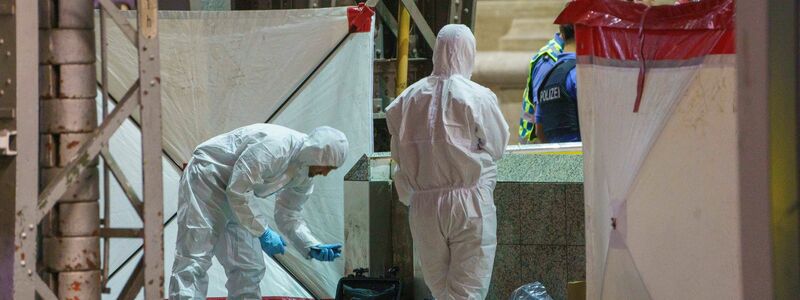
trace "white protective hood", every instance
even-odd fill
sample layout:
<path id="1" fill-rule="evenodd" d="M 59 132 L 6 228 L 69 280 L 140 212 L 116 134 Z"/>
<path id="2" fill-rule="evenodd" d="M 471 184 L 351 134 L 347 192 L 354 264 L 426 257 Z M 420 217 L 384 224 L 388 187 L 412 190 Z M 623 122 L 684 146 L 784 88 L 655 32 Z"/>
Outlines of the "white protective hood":
<path id="1" fill-rule="evenodd" d="M 437 35 L 437 42 L 434 50 L 432 75 L 446 78 L 455 75 L 460 75 L 468 79 L 471 78 L 475 60 L 476 44 L 475 37 L 467 26 L 450 24 L 443 27 Z"/>

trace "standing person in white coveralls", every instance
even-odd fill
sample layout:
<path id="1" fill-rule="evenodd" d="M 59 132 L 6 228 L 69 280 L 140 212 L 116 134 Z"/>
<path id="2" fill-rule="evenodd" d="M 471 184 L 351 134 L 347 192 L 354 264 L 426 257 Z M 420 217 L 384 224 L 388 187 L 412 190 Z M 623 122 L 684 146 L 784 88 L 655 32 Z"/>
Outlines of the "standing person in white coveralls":
<path id="1" fill-rule="evenodd" d="M 274 215 L 279 230 L 297 250 L 311 258 L 323 261 L 332 261 L 341 255 L 341 244 L 324 244 L 314 237 L 302 217 L 302 207 L 313 190 L 312 176 L 320 175 L 324 176 L 344 163 L 348 148 L 348 143 L 344 133 L 329 127 L 316 128 L 307 135 L 278 125 L 256 124 L 237 129 L 210 139 L 197 147 L 180 180 L 176 253 L 170 283 L 169 299 L 205 299 L 208 286 L 207 270 L 211 265 L 212 256 L 216 256 L 224 268 L 228 279 L 226 285 L 229 299 L 261 299 L 259 284 L 264 275 L 265 265 L 262 251 L 270 255 L 283 254 L 286 243 L 280 235 L 268 227 L 266 212 L 258 209 L 257 201 L 265 201 L 268 196 L 278 192 Z"/>
<path id="2" fill-rule="evenodd" d="M 407 88 L 385 111 L 390 132 L 392 157 L 397 163 L 395 183 L 401 201 L 410 206 L 410 223 L 414 246 L 418 251 L 425 281 L 436 299 L 485 299 L 489 287 L 496 247 L 496 216 L 493 198 L 497 172 L 496 163 L 503 155 L 509 136 L 509 129 L 499 108 L 496 96 L 488 89 L 470 81 L 476 48 L 474 37 L 468 27 L 461 25 L 446 25 L 438 34 L 433 57 L 434 73 Z"/>

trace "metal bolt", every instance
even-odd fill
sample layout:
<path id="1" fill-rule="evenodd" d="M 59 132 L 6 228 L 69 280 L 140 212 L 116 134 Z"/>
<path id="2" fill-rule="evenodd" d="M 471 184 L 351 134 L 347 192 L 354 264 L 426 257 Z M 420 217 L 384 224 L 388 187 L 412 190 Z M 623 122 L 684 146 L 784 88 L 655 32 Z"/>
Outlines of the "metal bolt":
<path id="1" fill-rule="evenodd" d="M 10 79 L 9 77 L 6 81 L 7 86 L 8 85 L 11 85 L 12 81 L 11 77 Z"/>
<path id="2" fill-rule="evenodd" d="M 24 231 L 21 235 L 21 236 L 24 240 L 27 236 L 27 235 Z"/>
<path id="3" fill-rule="evenodd" d="M 4 42 L 4 39 L 0 38 L 0 44 L 4 44 L 5 40 Z"/>
<path id="4" fill-rule="evenodd" d="M 149 58 L 150 61 L 154 61 L 155 60 L 155 56 L 153 55 L 152 54 Z"/>
<path id="5" fill-rule="evenodd" d="M 459 19 L 459 15 L 458 17 L 457 15 L 452 18 L 456 21 L 460 20 Z"/>
<path id="6" fill-rule="evenodd" d="M 4 90 L 0 90 L 0 96 L 2 96 L 6 93 L 5 92 Z"/>
<path id="7" fill-rule="evenodd" d="M 28 227 L 30 231 L 31 229 L 31 231 L 35 229 L 33 228 L 35 228 L 33 224 L 29 224 Z"/>
<path id="8" fill-rule="evenodd" d="M 31 269 L 27 269 L 27 273 L 30 277 L 33 273 Z"/>
<path id="9" fill-rule="evenodd" d="M 464 8 L 464 14 L 469 14 L 470 11 L 469 8 Z"/>
<path id="10" fill-rule="evenodd" d="M 156 81 L 155 80 L 151 80 L 150 82 L 150 86 L 152 87 L 156 85 Z"/>
<path id="11" fill-rule="evenodd" d="M 24 266 L 22 267 L 26 266 L 26 262 L 27 261 L 23 260 L 20 262 L 21 266 Z"/>
<path id="12" fill-rule="evenodd" d="M 10 52 L 12 51 L 7 51 L 6 54 L 6 56 L 10 57 L 12 53 Z"/>
<path id="13" fill-rule="evenodd" d="M 460 1 L 459 0 L 455 0 L 454 3 L 455 5 L 459 5 L 460 3 Z"/>

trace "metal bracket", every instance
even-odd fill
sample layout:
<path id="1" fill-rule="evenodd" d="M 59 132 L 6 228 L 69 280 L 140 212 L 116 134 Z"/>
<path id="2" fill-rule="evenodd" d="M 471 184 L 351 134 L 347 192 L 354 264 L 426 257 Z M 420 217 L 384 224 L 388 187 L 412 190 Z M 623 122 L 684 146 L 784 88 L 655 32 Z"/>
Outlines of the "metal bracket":
<path id="1" fill-rule="evenodd" d="M 461 17 L 462 13 L 462 0 L 452 0 L 451 3 L 451 9 L 449 17 L 450 17 L 450 23 L 455 24 L 463 24 L 463 21 Z"/>
<path id="2" fill-rule="evenodd" d="M 17 156 L 16 145 L 16 139 L 17 131 L 10 131 L 3 128 L 0 132 L 0 155 L 5 156 Z"/>
<path id="3" fill-rule="evenodd" d="M 12 119 L 12 120 L 16 118 L 15 111 L 15 109 L 13 108 L 0 108 L 0 119 Z"/>

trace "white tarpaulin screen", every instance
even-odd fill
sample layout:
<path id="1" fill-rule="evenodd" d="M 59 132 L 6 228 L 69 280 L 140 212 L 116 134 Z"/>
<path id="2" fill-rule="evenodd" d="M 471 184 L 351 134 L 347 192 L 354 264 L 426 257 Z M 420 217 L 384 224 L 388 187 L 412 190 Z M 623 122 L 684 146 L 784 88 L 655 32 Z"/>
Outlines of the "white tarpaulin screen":
<path id="1" fill-rule="evenodd" d="M 159 12 L 159 23 L 162 90 L 162 112 L 165 155 L 165 221 L 177 210 L 177 181 L 181 173 L 175 164 L 181 165 L 188 160 L 195 146 L 206 139 L 241 126 L 268 121 L 305 132 L 317 126 L 328 125 L 343 131 L 350 141 L 350 152 L 344 166 L 324 179 L 316 179 L 315 193 L 304 208 L 305 217 L 314 233 L 324 242 L 343 242 L 343 176 L 361 155 L 371 152 L 372 138 L 371 118 L 373 41 L 370 32 L 349 34 L 347 7 L 306 10 L 207 12 Z M 279 258 L 284 266 L 315 294 L 324 298 L 332 298 L 338 280 L 343 274 L 344 262 L 322 263 L 308 260 L 290 247 L 286 255 Z M 112 96 L 120 98 L 137 77 L 136 51 L 109 19 L 108 42 L 109 86 Z M 111 153 L 126 171 L 127 178 L 137 178 L 133 185 L 140 188 L 138 128 L 129 121 L 111 143 Z M 272 260 L 267 257 L 268 269 L 262 284 L 263 296 L 309 298 L 308 294 Z M 142 225 L 117 186 L 112 186 L 112 219 L 116 227 L 129 227 Z M 137 240 L 119 240 L 112 243 L 112 272 L 142 244 Z M 223 297 L 227 295 L 224 272 L 216 261 L 209 272 L 209 297 Z M 174 255 L 176 227 L 173 222 L 165 230 L 165 279 L 169 276 Z M 120 271 L 120 283 L 113 288 L 118 293 L 135 260 Z M 272 198 L 264 202 L 264 209 L 272 210 Z"/>
<path id="2" fill-rule="evenodd" d="M 281 101 L 286 99 L 326 56 L 348 33 L 346 8 L 274 11 L 176 11 L 159 13 L 159 25 L 162 80 L 165 86 L 162 90 L 164 149 L 181 164 L 187 163 L 195 146 L 211 137 L 247 124 L 263 122 L 276 110 Z M 136 49 L 115 26 L 111 26 L 108 37 L 110 78 L 109 85 L 112 94 L 121 96 L 137 77 L 138 67 Z M 178 115 L 193 116 L 179 119 Z"/>
<path id="3" fill-rule="evenodd" d="M 587 227 L 587 298 L 592 299 L 736 299 L 740 294 L 737 175 L 735 109 L 735 59 L 733 33 L 733 0 L 710 0 L 683 5 L 653 7 L 613 0 L 578 1 L 569 4 L 556 22 L 575 24 L 578 60 L 579 109 L 584 150 Z"/>

